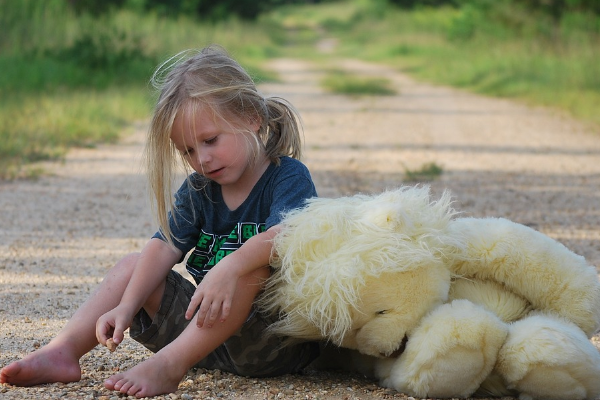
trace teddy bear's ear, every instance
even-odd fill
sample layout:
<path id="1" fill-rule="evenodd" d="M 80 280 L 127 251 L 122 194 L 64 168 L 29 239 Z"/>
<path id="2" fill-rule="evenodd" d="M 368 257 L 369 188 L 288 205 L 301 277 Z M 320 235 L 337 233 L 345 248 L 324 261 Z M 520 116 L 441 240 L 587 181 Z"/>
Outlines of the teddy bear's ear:
<path id="1" fill-rule="evenodd" d="M 403 187 L 398 189 L 385 192 L 371 198 L 366 202 L 360 203 L 358 212 L 360 216 L 360 221 L 365 224 L 374 225 L 382 229 L 393 230 L 399 232 L 406 230 L 407 226 L 412 225 L 411 214 L 417 216 L 429 202 L 429 191 L 427 188 Z M 415 214 L 411 213 L 415 210 Z"/>
<path id="2" fill-rule="evenodd" d="M 374 225 L 379 228 L 404 234 L 414 239 L 418 236 L 431 234 L 431 232 L 444 230 L 455 213 L 451 206 L 451 200 L 449 192 L 445 192 L 436 202 L 431 199 L 429 186 L 405 186 L 397 189 L 388 191 L 373 197 L 370 201 L 360 204 L 361 222 Z"/>
<path id="3" fill-rule="evenodd" d="M 369 224 L 372 224 L 382 229 L 400 231 L 405 221 L 402 217 L 402 211 L 400 205 L 390 202 L 380 201 L 384 199 L 377 199 L 378 201 L 374 201 L 373 207 L 365 208 L 361 216 L 361 220 Z"/>

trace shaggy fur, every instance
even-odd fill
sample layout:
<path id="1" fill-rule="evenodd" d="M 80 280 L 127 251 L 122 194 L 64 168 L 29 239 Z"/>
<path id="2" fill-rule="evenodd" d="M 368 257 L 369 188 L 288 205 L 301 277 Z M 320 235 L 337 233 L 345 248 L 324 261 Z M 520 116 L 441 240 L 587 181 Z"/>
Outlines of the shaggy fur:
<path id="1" fill-rule="evenodd" d="M 600 284 L 594 267 L 559 243 L 527 227 L 504 219 L 490 218 L 455 218 L 447 192 L 437 201 L 431 201 L 427 187 L 405 187 L 375 196 L 360 195 L 338 199 L 312 199 L 304 209 L 292 212 L 285 217 L 282 231 L 275 239 L 274 272 L 259 303 L 265 311 L 279 314 L 280 320 L 271 327 L 273 333 L 300 339 L 323 339 L 339 346 L 358 350 L 364 356 L 348 358 L 365 364 L 359 370 L 371 369 L 382 385 L 419 397 L 468 397 L 472 395 L 517 396 L 523 399 L 592 399 L 600 395 L 600 354 L 588 339 L 600 326 Z"/>
<path id="2" fill-rule="evenodd" d="M 305 209 L 293 211 L 286 216 L 283 230 L 275 237 L 274 248 L 277 255 L 271 262 L 275 270 L 260 304 L 266 311 L 281 313 L 281 319 L 271 327 L 273 333 L 306 339 L 327 338 L 340 346 L 353 326 L 358 315 L 365 314 L 371 318 L 371 313 L 360 311 L 360 297 L 369 277 L 379 277 L 383 274 L 412 272 L 412 278 L 393 291 L 417 296 L 414 285 L 426 295 L 413 298 L 411 307 L 403 307 L 405 312 L 412 312 L 406 319 L 417 320 L 432 306 L 446 300 L 449 283 L 449 275 L 440 256 L 447 252 L 449 239 L 444 236 L 454 211 L 450 208 L 450 196 L 446 193 L 437 201 L 431 201 L 428 187 L 406 187 L 395 191 L 391 191 L 375 196 L 360 195 L 337 199 L 316 198 L 309 200 Z M 389 306 L 384 306 L 378 315 L 389 315 Z"/>
<path id="3" fill-rule="evenodd" d="M 458 397 L 467 397 L 475 391 L 492 370 L 496 361 L 496 356 L 508 334 L 508 327 L 494 314 L 465 300 L 455 300 L 436 309 L 422 321 L 411 340 L 412 344 L 388 373 L 379 370 L 379 375 L 388 377 L 382 381 L 382 385 L 394 388 L 400 391 L 423 397 L 448 397 L 449 392 Z M 486 342 L 486 347 L 480 344 Z"/>
<path id="4" fill-rule="evenodd" d="M 500 218 L 461 218 L 453 221 L 449 227 L 451 236 L 459 236 L 468 246 L 460 253 L 455 253 L 454 261 L 448 266 L 453 273 L 462 277 L 499 282 L 503 285 L 506 291 L 522 297 L 530 303 L 533 309 L 551 312 L 576 324 L 590 337 L 600 328 L 600 289 L 596 269 L 588 264 L 583 257 L 575 254 L 558 242 L 528 227 Z"/>
<path id="5" fill-rule="evenodd" d="M 549 314 L 537 314 L 509 325 L 509 335 L 498 356 L 497 370 L 504 378 L 507 386 L 517 388 L 523 399 L 545 399 L 549 400 L 572 399 L 596 399 L 600 394 L 600 358 L 597 351 L 579 327 L 565 319 Z"/>

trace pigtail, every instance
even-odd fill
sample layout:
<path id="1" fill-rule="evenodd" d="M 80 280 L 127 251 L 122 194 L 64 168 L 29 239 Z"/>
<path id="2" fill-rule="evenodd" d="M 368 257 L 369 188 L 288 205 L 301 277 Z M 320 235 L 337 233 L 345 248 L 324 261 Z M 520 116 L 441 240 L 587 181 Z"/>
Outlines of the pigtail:
<path id="1" fill-rule="evenodd" d="M 266 111 L 266 128 L 263 133 L 266 152 L 269 159 L 274 163 L 279 164 L 279 157 L 284 156 L 289 156 L 293 158 L 300 159 L 302 154 L 302 128 L 300 116 L 297 110 L 286 100 L 278 97 L 269 97 L 265 99 Z"/>

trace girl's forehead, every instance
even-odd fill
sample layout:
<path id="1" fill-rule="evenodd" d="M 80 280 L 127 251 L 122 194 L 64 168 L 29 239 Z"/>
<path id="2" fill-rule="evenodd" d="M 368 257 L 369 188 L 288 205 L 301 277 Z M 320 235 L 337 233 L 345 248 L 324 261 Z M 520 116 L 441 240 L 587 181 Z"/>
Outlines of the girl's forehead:
<path id="1" fill-rule="evenodd" d="M 182 147 L 195 142 L 202 141 L 221 133 L 237 132 L 239 129 L 237 124 L 233 121 L 226 119 L 210 107 L 205 106 L 196 108 L 183 108 L 176 115 L 171 128 L 170 137 L 171 141 L 178 147 Z"/>
<path id="2" fill-rule="evenodd" d="M 176 115 L 172 127 L 171 136 L 178 134 L 183 134 L 205 130 L 211 130 L 217 128 L 220 124 L 219 119 L 212 109 L 208 107 L 196 107 L 192 108 L 184 107 Z"/>
<path id="3" fill-rule="evenodd" d="M 199 121 L 206 121 L 210 120 L 211 122 L 216 123 L 218 118 L 217 114 L 213 108 L 201 103 L 195 102 L 189 102 L 181 106 L 175 117 L 175 121 L 179 120 L 179 122 L 189 125 L 195 124 Z"/>

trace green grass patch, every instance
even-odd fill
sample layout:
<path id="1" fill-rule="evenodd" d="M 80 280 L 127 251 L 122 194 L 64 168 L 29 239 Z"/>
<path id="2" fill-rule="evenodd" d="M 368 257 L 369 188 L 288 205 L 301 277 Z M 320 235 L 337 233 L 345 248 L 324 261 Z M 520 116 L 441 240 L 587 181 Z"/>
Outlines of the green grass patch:
<path id="1" fill-rule="evenodd" d="M 146 118 L 150 111 L 149 103 L 147 94 L 138 88 L 113 88 L 100 91 L 86 90 L 74 90 L 56 91 L 50 94 L 21 95 L 0 101 L 0 178 L 8 179 L 22 176 L 21 169 L 28 164 L 39 161 L 62 159 L 70 147 L 92 147 L 99 143 L 107 143 L 116 142 L 135 121 Z"/>
<path id="2" fill-rule="evenodd" d="M 392 86 L 391 81 L 385 78 L 368 77 L 357 75 L 341 70 L 334 70 L 327 73 L 325 77 L 321 80 L 321 85 L 327 90 L 334 93 L 354 96 L 369 95 L 392 95 L 397 93 Z"/>
<path id="3" fill-rule="evenodd" d="M 432 181 L 436 179 L 442 175 L 443 171 L 442 167 L 433 162 L 422 165 L 420 168 L 414 170 L 404 167 L 404 180 L 407 182 L 427 182 Z"/>

